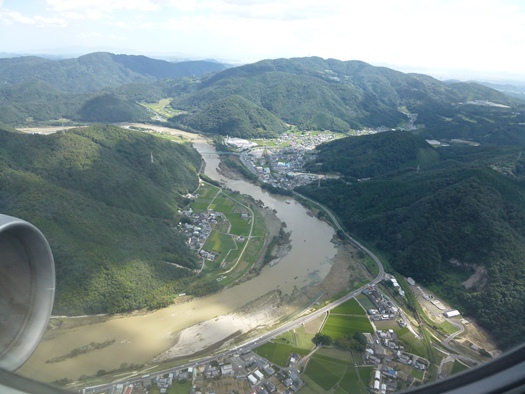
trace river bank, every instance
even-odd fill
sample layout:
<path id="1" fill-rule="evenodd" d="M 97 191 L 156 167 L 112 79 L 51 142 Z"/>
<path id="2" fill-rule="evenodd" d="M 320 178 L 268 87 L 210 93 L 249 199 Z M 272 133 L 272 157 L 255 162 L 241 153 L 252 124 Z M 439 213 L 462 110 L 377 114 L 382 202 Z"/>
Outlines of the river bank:
<path id="1" fill-rule="evenodd" d="M 206 174 L 216 180 L 224 179 L 227 187 L 260 201 L 282 221 L 287 223 L 286 231 L 290 233 L 290 248 L 277 264 L 264 266 L 258 273 L 235 285 L 215 294 L 197 299 L 181 299 L 182 302 L 160 310 L 146 313 L 142 311 L 110 318 L 100 317 L 98 322 L 91 324 L 80 319 L 75 322 L 55 322 L 57 328 L 47 332 L 33 356 L 18 372 L 30 378 L 49 382 L 65 378 L 76 380 L 81 376 L 95 375 L 100 370 L 112 370 L 120 368 L 124 364 L 142 364 L 153 363 L 155 359 L 170 349 L 174 352 L 178 349 L 188 354 L 206 349 L 227 339 L 227 343 L 252 334 L 255 329 L 266 329 L 279 320 L 291 315 L 321 297 L 327 297 L 339 287 L 326 284 L 324 290 L 317 288 L 330 273 L 338 250 L 332 241 L 335 232 L 330 226 L 314 217 L 309 216 L 306 209 L 296 201 L 286 202 L 286 198 L 271 195 L 257 187 L 240 180 L 227 179 L 217 172 L 219 160 L 213 147 L 199 136 L 162 127 L 163 132 L 183 135 L 192 142 L 206 160 Z M 110 346 L 90 351 L 64 361 L 50 364 L 45 361 L 69 354 L 75 349 L 82 348 L 91 343 L 108 343 L 112 341 Z M 249 313 L 250 305 L 259 305 L 256 300 L 266 300 L 265 307 L 259 306 Z M 341 275 L 334 275 L 338 280 Z"/>

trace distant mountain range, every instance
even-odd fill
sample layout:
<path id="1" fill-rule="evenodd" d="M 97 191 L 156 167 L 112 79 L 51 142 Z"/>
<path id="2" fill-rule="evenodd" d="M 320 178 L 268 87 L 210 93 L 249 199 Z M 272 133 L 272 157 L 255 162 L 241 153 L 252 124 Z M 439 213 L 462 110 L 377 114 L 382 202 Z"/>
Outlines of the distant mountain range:
<path id="1" fill-rule="evenodd" d="M 36 79 L 46 83 L 63 92 L 94 92 L 105 88 L 118 86 L 129 83 L 140 82 L 152 82 L 164 78 L 199 77 L 207 73 L 216 72 L 227 68 L 219 63 L 207 61 L 191 61 L 174 63 L 142 56 L 128 55 L 117 55 L 103 52 L 99 52 L 78 57 L 74 59 L 56 60 L 50 60 L 32 56 L 0 59 L 0 80 L 5 84 L 15 84 L 23 82 L 29 79 Z"/>
<path id="2" fill-rule="evenodd" d="M 195 87 L 195 91 L 175 98 L 171 106 L 187 110 L 198 117 L 199 123 L 190 115 L 178 120 L 182 124 L 197 128 L 202 121 L 202 112 L 219 100 L 232 96 L 241 96 L 255 105 L 263 108 L 285 122 L 303 129 L 327 129 L 344 132 L 349 130 L 370 127 L 403 128 L 412 127 L 426 137 L 443 139 L 462 138 L 491 143 L 516 143 L 525 141 L 524 135 L 517 126 L 525 121 L 524 102 L 493 89 L 474 83 L 445 83 L 423 74 L 406 74 L 383 67 L 375 67 L 360 61 L 341 61 L 311 57 L 304 58 L 267 60 L 222 71 L 204 80 Z M 228 134 L 241 136 L 247 131 L 233 128 Z M 408 114 L 418 114 L 413 126 Z M 489 105 L 478 105 L 470 103 L 486 103 Z M 252 134 L 255 129 L 250 129 L 247 134 Z M 488 106 L 493 102 L 500 106 Z M 213 118 L 206 123 L 215 123 Z"/>
<path id="3" fill-rule="evenodd" d="M 292 125 L 302 129 L 330 130 L 342 132 L 364 128 L 409 129 L 425 137 L 445 140 L 461 139 L 494 144 L 525 144 L 525 106 L 524 101 L 478 83 L 443 82 L 423 74 L 403 73 L 384 67 L 376 67 L 360 61 L 342 61 L 315 57 L 268 60 L 233 68 L 212 61 L 197 61 L 173 63 L 141 56 L 122 55 L 100 52 L 65 60 L 50 60 L 36 57 L 0 58 L 0 121 L 6 124 L 17 125 L 66 119 L 79 122 L 149 121 L 153 116 L 136 102 L 155 102 L 163 98 L 172 98 L 171 107 L 183 111 L 168 121 L 173 125 L 202 132 L 243 137 L 277 135 Z"/>

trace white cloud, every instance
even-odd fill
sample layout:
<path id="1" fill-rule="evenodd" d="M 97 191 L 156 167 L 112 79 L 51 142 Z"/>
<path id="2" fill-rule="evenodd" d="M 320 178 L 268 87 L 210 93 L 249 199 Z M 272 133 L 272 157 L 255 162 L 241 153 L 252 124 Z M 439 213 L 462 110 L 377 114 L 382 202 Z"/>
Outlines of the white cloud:
<path id="1" fill-rule="evenodd" d="M 4 9 L 0 9 L 0 23 L 10 25 L 15 25 L 19 24 L 24 25 L 30 25 L 40 27 L 62 27 L 66 25 L 66 20 L 57 17 L 49 18 L 38 15 L 33 17 L 26 16 L 18 12 Z"/>
<path id="2" fill-rule="evenodd" d="M 149 11 L 153 11 L 159 9 L 160 5 L 165 4 L 167 1 L 156 0 L 73 0 L 47 0 L 46 4 L 49 10 L 57 13 L 71 19 L 99 19 L 110 16 L 114 12 L 124 10 Z"/>
<path id="3" fill-rule="evenodd" d="M 335 0 L 320 1 L 316 0 L 280 0 L 249 0 L 245 1 L 237 0 L 203 0 L 200 4 L 200 8 L 208 10 L 212 15 L 228 15 L 242 18 L 255 19 L 289 20 L 306 19 L 317 19 L 324 15 L 336 13 L 342 2 Z"/>
<path id="4" fill-rule="evenodd" d="M 0 23 L 4 26 L 20 24 L 29 33 L 31 26 L 63 26 L 74 18 L 60 38 L 65 42 L 69 36 L 73 42 L 77 34 L 86 31 L 101 31 L 100 37 L 90 37 L 93 45 L 106 45 L 104 39 L 125 30 L 126 47 L 137 50 L 166 52 L 187 50 L 189 56 L 228 58 L 250 61 L 264 58 L 314 55 L 345 60 L 358 59 L 370 62 L 431 67 L 525 70 L 525 59 L 520 59 L 525 50 L 525 6 L 518 0 L 376 0 L 369 1 L 347 0 L 45 0 L 28 0 L 16 2 L 7 9 L 0 0 Z"/>

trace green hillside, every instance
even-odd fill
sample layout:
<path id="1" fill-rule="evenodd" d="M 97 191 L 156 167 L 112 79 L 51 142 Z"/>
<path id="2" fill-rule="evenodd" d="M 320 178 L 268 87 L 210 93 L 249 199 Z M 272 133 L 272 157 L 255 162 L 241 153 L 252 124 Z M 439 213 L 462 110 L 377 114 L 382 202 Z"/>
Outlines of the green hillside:
<path id="1" fill-rule="evenodd" d="M 494 339 L 504 348 L 523 340 L 525 333 L 525 319 L 521 313 L 525 306 L 525 179 L 522 174 L 525 163 L 520 154 L 523 147 L 462 147 L 446 147 L 435 150 L 439 157 L 432 165 L 417 172 L 415 168 L 398 171 L 394 164 L 391 171 L 382 171 L 382 175 L 363 182 L 349 182 L 341 179 L 322 182 L 320 189 L 315 185 L 298 190 L 322 202 L 338 213 L 349 232 L 373 244 L 388 255 L 390 262 L 396 270 L 427 285 L 474 318 L 494 335 Z M 483 266 L 486 273 L 468 290 L 462 285 L 478 266 Z M 380 154 L 390 155 L 393 148 L 385 145 L 369 152 L 370 169 L 375 169 L 371 162 Z M 352 149 L 332 153 L 350 162 L 355 155 Z M 355 157 L 366 163 L 367 157 L 358 150 Z M 409 158 L 410 154 L 399 149 L 399 157 Z"/>
<path id="2" fill-rule="evenodd" d="M 193 93 L 174 100 L 172 107 L 190 110 L 208 105 L 213 102 L 232 95 L 238 95 L 267 110 L 284 121 L 306 129 L 323 129 L 328 125 L 335 131 L 347 131 L 351 128 L 357 128 L 363 125 L 377 126 L 384 125 L 396 125 L 404 119 L 404 115 L 398 112 L 396 108 L 390 108 L 383 104 L 375 101 L 352 86 L 328 82 L 318 78 L 307 75 L 298 75 L 277 71 L 267 72 L 220 78 L 221 73 L 202 84 L 202 88 Z"/>
<path id="3" fill-rule="evenodd" d="M 417 115 L 414 126 L 425 138 L 450 139 L 459 138 L 496 144 L 525 143 L 525 104 L 521 101 L 476 83 L 445 83 L 423 74 L 406 74 L 383 67 L 376 67 L 360 61 L 343 61 L 311 57 L 301 58 L 267 60 L 221 71 L 204 80 L 192 90 L 173 99 L 172 107 L 197 113 L 214 102 L 233 95 L 238 95 L 267 110 L 284 121 L 304 129 L 327 129 L 344 132 L 353 129 L 384 126 L 388 128 L 404 127 L 408 122 L 407 112 Z"/>
<path id="4" fill-rule="evenodd" d="M 84 102 L 78 112 L 71 117 L 75 120 L 93 122 L 106 122 L 108 123 L 132 121 L 147 121 L 151 116 L 146 109 L 138 104 L 118 98 L 117 96 L 110 94 L 100 94 Z"/>
<path id="5" fill-rule="evenodd" d="M 359 178 L 375 177 L 386 173 L 408 167 L 416 169 L 418 165 L 422 168 L 432 164 L 439 159 L 438 153 L 422 138 L 408 132 L 385 132 L 376 134 L 363 136 L 359 138 L 347 138 L 319 145 L 315 151 L 317 157 L 315 163 L 310 163 L 307 169 L 314 172 L 336 172 L 348 177 Z"/>
<path id="6" fill-rule="evenodd" d="M 63 117 L 72 117 L 80 108 L 85 98 L 77 94 L 66 94 L 56 89 L 47 83 L 34 78 L 32 78 L 16 84 L 5 84 L 0 87 L 0 121 L 6 124 L 17 125 L 24 124 L 30 119 L 37 122 L 53 119 L 59 119 Z"/>
<path id="7" fill-rule="evenodd" d="M 54 313 L 69 314 L 116 312 L 148 307 L 159 307 L 169 304 L 171 297 L 186 288 L 197 264 L 195 256 L 175 229 L 178 222 L 178 208 L 184 200 L 182 195 L 196 189 L 198 182 L 195 169 L 200 167 L 200 157 L 192 148 L 148 135 L 111 126 L 96 125 L 47 136 L 16 133 L 0 129 L 0 211 L 32 222 L 47 236 L 56 262 L 57 290 Z M 169 263 L 174 263 L 189 269 L 177 267 Z"/>
<path id="8" fill-rule="evenodd" d="M 105 122 L 148 121 L 152 115 L 145 108 L 131 100 L 126 99 L 125 96 L 131 96 L 135 98 L 147 98 L 155 97 L 155 90 L 141 89 L 142 95 L 134 94 L 135 89 L 127 84 L 127 90 L 119 89 L 123 93 L 119 95 L 112 93 L 62 93 L 44 82 L 32 79 L 19 84 L 0 87 L 0 120 L 6 124 L 17 125 L 31 125 L 37 122 L 56 121 L 63 118 L 81 122 Z"/>
<path id="9" fill-rule="evenodd" d="M 233 95 L 213 102 L 201 111 L 181 121 L 193 129 L 208 133 L 227 135 L 237 137 L 260 137 L 271 138 L 276 136 L 287 129 L 286 124 L 280 120 L 270 112 L 263 108 L 247 100 L 240 96 Z"/>
<path id="10" fill-rule="evenodd" d="M 36 57 L 21 57 L 0 59 L 0 73 L 3 83 L 10 84 L 21 83 L 28 79 L 33 78 L 43 81 L 64 92 L 92 92 L 109 87 L 116 87 L 124 84 L 136 82 L 152 82 L 165 78 L 177 78 L 199 76 L 212 72 L 223 70 L 225 66 L 219 63 L 203 61 L 173 63 L 143 56 L 119 55 L 103 52 L 96 52 L 72 59 L 58 60 L 49 60 Z"/>
<path id="11" fill-rule="evenodd" d="M 143 56 L 116 55 L 102 52 L 60 61 L 29 57 L 0 59 L 0 76 L 4 82 L 0 89 L 0 122 L 13 125 L 29 125 L 33 122 L 55 121 L 65 119 L 84 122 L 145 121 L 152 117 L 135 103 L 140 102 L 155 102 L 167 98 L 173 99 L 171 105 L 185 115 L 171 120 L 177 126 L 206 132 L 248 137 L 277 135 L 283 128 L 283 122 L 305 130 L 329 130 L 341 132 L 366 128 L 401 129 L 416 130 L 422 137 L 443 140 L 460 139 L 500 145 L 525 144 L 525 103 L 488 87 L 473 83 L 445 83 L 423 74 L 407 74 L 383 67 L 376 67 L 360 61 L 342 61 L 315 57 L 268 60 L 228 69 L 223 65 L 212 62 L 188 62 L 172 63 Z"/>

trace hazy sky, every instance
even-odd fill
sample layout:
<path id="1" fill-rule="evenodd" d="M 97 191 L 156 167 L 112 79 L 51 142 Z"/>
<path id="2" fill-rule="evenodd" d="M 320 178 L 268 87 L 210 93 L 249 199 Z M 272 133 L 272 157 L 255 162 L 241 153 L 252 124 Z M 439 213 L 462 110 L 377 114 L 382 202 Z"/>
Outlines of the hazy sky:
<path id="1" fill-rule="evenodd" d="M 108 50 L 117 53 L 154 55 L 172 54 L 190 58 L 211 58 L 234 63 L 252 62 L 266 58 L 312 56 L 331 57 L 343 60 L 357 59 L 372 63 L 430 69 L 472 70 L 478 73 L 520 74 L 525 76 L 525 0 L 246 0 L 0 0 L 0 52 L 50 52 L 53 48 L 72 53 Z"/>

